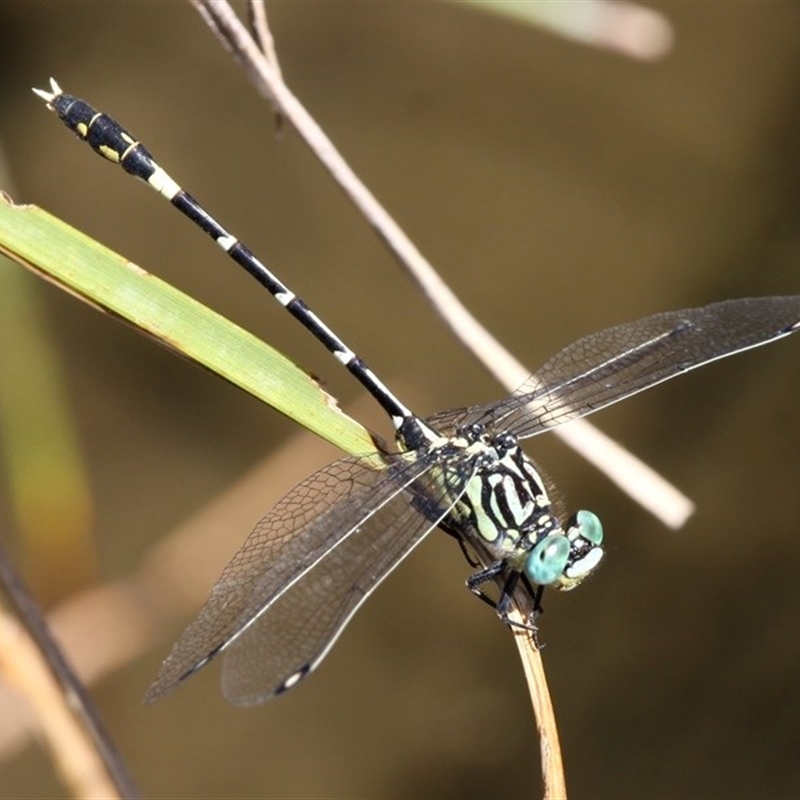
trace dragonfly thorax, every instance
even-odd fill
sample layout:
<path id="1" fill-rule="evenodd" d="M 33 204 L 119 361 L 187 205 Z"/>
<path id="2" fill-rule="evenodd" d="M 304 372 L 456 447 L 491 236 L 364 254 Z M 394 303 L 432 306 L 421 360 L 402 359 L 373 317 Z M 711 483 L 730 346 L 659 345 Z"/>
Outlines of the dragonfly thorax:
<path id="1" fill-rule="evenodd" d="M 511 570 L 522 572 L 534 584 L 566 590 L 572 589 L 597 567 L 603 556 L 601 522 L 592 512 L 580 510 L 563 527 L 554 514 L 544 482 L 535 465 L 521 449 L 515 436 L 507 432 L 488 436 L 479 424 L 460 430 L 451 442 L 478 452 L 476 472 L 468 483 L 452 514 L 473 542 Z"/>

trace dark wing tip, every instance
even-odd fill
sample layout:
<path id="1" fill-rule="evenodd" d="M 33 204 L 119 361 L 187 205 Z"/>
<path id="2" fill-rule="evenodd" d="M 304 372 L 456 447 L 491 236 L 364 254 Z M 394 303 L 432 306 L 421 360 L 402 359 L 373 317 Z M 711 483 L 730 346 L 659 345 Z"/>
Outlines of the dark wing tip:
<path id="1" fill-rule="evenodd" d="M 146 704 L 154 702 L 174 690 L 180 684 L 201 669 L 213 659 L 223 648 L 222 644 L 216 647 L 202 659 L 198 661 L 177 677 L 174 677 L 174 667 L 169 656 L 164 662 L 158 676 L 148 689 L 142 701 Z"/>
<path id="2" fill-rule="evenodd" d="M 301 667 L 281 682 L 276 688 L 274 694 L 277 696 L 287 692 L 299 684 L 303 679 L 309 675 L 312 669 L 312 663 L 306 663 Z"/>

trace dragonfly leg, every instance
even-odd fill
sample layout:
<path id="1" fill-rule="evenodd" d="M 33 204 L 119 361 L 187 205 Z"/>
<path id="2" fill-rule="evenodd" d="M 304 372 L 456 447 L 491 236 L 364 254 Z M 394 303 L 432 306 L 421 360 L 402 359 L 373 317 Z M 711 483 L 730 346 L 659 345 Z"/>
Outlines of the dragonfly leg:
<path id="1" fill-rule="evenodd" d="M 545 586 L 538 586 L 534 589 L 530 582 L 524 574 L 514 571 L 507 580 L 497 604 L 497 614 L 507 625 L 526 630 L 530 633 L 537 651 L 544 647 L 539 641 L 537 620 L 544 610 L 541 604 L 541 600 Z M 533 601 L 532 608 L 528 616 L 527 622 L 522 623 L 509 617 L 514 595 L 521 577 L 528 593 Z"/>
<path id="2" fill-rule="evenodd" d="M 541 603 L 544 586 L 533 587 L 524 574 L 517 571 L 511 571 L 506 579 L 498 599 L 495 600 L 480 589 L 480 585 L 499 576 L 506 568 L 503 562 L 497 562 L 472 575 L 468 578 L 467 585 L 471 592 L 483 601 L 494 608 L 499 618 L 510 627 L 520 628 L 529 632 L 537 649 L 542 649 L 538 636 L 537 618 L 544 612 Z M 521 578 L 529 595 L 533 599 L 532 609 L 526 622 L 521 622 L 510 617 L 510 612 Z"/>
<path id="3" fill-rule="evenodd" d="M 500 560 L 487 567 L 476 572 L 469 576 L 466 582 L 468 589 L 477 597 L 497 611 L 498 609 L 498 602 L 484 592 L 480 587 L 483 584 L 498 577 L 505 569 L 505 565 Z M 462 549 L 465 553 L 468 562 L 472 565 L 472 560 L 465 549 L 463 543 L 461 543 Z"/>
<path id="4" fill-rule="evenodd" d="M 467 544 L 464 538 L 455 534 L 451 534 L 457 539 L 460 548 L 467 562 L 471 568 L 476 569 L 481 566 L 480 562 L 477 557 L 467 546 Z"/>

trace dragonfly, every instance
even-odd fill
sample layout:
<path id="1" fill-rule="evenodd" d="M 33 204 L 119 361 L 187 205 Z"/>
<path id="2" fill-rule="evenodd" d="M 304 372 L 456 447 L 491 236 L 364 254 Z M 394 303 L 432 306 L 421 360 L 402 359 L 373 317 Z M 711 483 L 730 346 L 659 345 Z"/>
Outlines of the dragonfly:
<path id="1" fill-rule="evenodd" d="M 412 412 L 331 328 L 158 164 L 150 152 L 116 121 L 75 96 L 63 92 L 53 78 L 49 90 L 33 89 L 72 131 L 105 158 L 149 185 L 205 232 L 235 261 L 258 280 L 362 385 L 391 417 L 398 449 L 342 458 L 317 471 L 289 492 L 256 526 L 222 573 L 203 608 L 173 646 L 145 698 L 149 701 L 162 697 L 222 653 L 222 694 L 234 704 L 251 705 L 282 694 L 300 684 L 324 659 L 352 617 L 375 589 L 430 532 L 438 527 L 458 539 L 475 570 L 467 580 L 468 589 L 494 606 L 501 619 L 513 625 L 508 613 L 519 592 L 527 593 L 535 613 L 544 587 L 571 591 L 595 571 L 604 557 L 602 524 L 594 512 L 581 510 L 564 520 L 537 467 L 521 448 L 520 441 L 592 413 L 709 362 L 785 337 L 800 329 L 800 295 L 727 300 L 696 308 L 660 313 L 584 336 L 555 354 L 512 395 L 491 403 L 447 410 L 424 419 Z"/>

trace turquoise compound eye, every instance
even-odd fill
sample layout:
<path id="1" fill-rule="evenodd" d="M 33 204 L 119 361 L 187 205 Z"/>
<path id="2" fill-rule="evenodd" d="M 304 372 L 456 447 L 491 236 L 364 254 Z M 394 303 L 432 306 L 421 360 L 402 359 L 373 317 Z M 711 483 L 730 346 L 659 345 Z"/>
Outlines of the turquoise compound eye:
<path id="1" fill-rule="evenodd" d="M 603 526 L 598 516 L 592 512 L 587 510 L 579 510 L 575 516 L 575 525 L 577 528 L 577 535 L 582 538 L 595 545 L 600 545 L 603 540 Z M 567 533 L 571 538 L 575 538 L 572 532 L 574 528 Z"/>
<path id="2" fill-rule="evenodd" d="M 551 534 L 536 545 L 526 560 L 525 571 L 528 578 L 534 583 L 541 586 L 546 586 L 561 578 L 569 558 L 571 546 L 567 537 L 562 534 Z"/>

